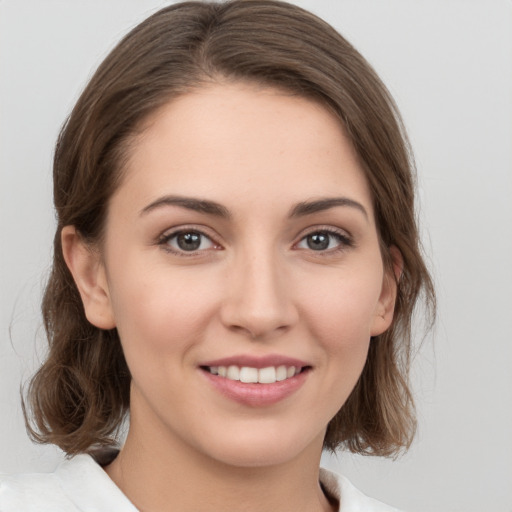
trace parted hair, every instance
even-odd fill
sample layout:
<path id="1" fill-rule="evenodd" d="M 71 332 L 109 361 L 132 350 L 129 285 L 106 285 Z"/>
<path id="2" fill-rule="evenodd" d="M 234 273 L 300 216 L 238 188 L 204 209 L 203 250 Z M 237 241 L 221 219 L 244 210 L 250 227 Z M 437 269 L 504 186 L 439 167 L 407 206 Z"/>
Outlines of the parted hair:
<path id="1" fill-rule="evenodd" d="M 119 185 L 129 148 L 147 118 L 172 99 L 212 82 L 246 82 L 282 89 L 296 95 L 315 100 L 338 117 L 358 155 L 371 190 L 383 261 L 388 269 L 392 264 L 390 248 L 397 247 L 403 257 L 403 269 L 397 281 L 397 296 L 393 323 L 386 332 L 372 339 L 364 370 L 349 398 L 328 425 L 324 443 L 326 449 L 344 448 L 356 453 L 393 456 L 410 446 L 416 427 L 413 399 L 408 381 L 412 347 L 411 326 L 414 309 L 420 297 L 433 318 L 435 310 L 434 288 L 422 256 L 415 211 L 415 178 L 413 161 L 405 131 L 393 99 L 367 61 L 332 27 L 314 15 L 294 5 L 274 0 L 238 0 L 223 2 L 185 2 L 171 5 L 153 14 L 127 34 L 100 65 L 82 93 L 60 133 L 54 154 L 54 200 L 58 223 L 54 240 L 53 265 L 41 305 L 49 350 L 45 361 L 25 389 L 24 408 L 28 431 L 36 442 L 54 443 L 70 455 L 116 445 L 120 426 L 129 412 L 130 375 L 116 329 L 102 330 L 87 321 L 77 287 L 64 261 L 60 235 L 64 226 L 73 224 L 82 238 L 93 246 L 101 242 L 110 197 Z"/>

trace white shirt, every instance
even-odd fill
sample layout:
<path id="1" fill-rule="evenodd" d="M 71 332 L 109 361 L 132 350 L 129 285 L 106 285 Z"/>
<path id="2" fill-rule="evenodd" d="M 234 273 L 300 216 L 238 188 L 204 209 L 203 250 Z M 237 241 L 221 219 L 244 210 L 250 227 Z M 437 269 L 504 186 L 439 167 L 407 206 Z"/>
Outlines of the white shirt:
<path id="1" fill-rule="evenodd" d="M 113 482 L 99 464 L 89 455 L 78 455 L 62 462 L 53 473 L 26 474 L 7 476 L 0 476 L 0 512 L 138 512 L 136 508 Z M 400 512 L 395 509 L 366 496 L 358 490 L 344 477 L 329 471 L 320 469 L 320 481 L 325 491 L 340 502 L 339 512 Z"/>

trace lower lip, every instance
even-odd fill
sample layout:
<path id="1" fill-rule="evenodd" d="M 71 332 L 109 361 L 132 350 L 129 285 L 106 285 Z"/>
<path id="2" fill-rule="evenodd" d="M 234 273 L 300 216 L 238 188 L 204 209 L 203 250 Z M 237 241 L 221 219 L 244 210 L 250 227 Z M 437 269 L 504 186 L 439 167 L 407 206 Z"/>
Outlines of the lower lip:
<path id="1" fill-rule="evenodd" d="M 293 377 L 270 384 L 248 383 L 232 380 L 212 374 L 205 370 L 201 370 L 204 375 L 215 388 L 215 389 L 228 398 L 234 401 L 247 406 L 258 407 L 270 406 L 279 402 L 290 396 L 300 388 L 304 383 L 310 370 L 306 369 Z"/>

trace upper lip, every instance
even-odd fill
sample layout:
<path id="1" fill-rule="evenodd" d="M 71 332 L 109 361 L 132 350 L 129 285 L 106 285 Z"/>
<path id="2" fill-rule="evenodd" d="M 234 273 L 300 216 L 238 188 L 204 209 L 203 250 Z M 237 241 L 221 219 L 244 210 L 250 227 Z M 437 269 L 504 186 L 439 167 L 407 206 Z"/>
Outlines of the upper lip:
<path id="1" fill-rule="evenodd" d="M 258 356 L 246 354 L 242 354 L 206 361 L 199 365 L 203 367 L 222 366 L 229 366 L 250 367 L 259 369 L 269 367 L 288 366 L 301 367 L 310 366 L 307 362 L 294 358 L 282 355 L 272 354 L 262 356 Z"/>

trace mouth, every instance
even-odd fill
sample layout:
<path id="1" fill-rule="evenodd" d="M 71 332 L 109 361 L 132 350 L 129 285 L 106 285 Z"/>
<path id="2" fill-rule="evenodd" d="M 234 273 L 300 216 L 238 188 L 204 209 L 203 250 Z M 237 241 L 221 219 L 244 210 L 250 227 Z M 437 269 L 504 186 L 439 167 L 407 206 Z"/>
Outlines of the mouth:
<path id="1" fill-rule="evenodd" d="M 199 369 L 213 388 L 227 398 L 248 407 L 266 407 L 280 403 L 297 392 L 308 381 L 313 369 L 306 361 L 285 355 L 275 354 L 258 355 L 250 354 L 239 354 L 213 360 L 201 362 Z"/>
<path id="2" fill-rule="evenodd" d="M 306 366 L 290 366 L 286 365 L 272 366 L 261 368 L 246 366 L 230 365 L 226 366 L 222 365 L 216 366 L 201 366 L 202 370 L 216 376 L 233 381 L 238 381 L 242 383 L 253 384 L 274 384 L 277 382 L 282 382 L 292 378 L 299 374 L 308 370 L 312 367 Z"/>

